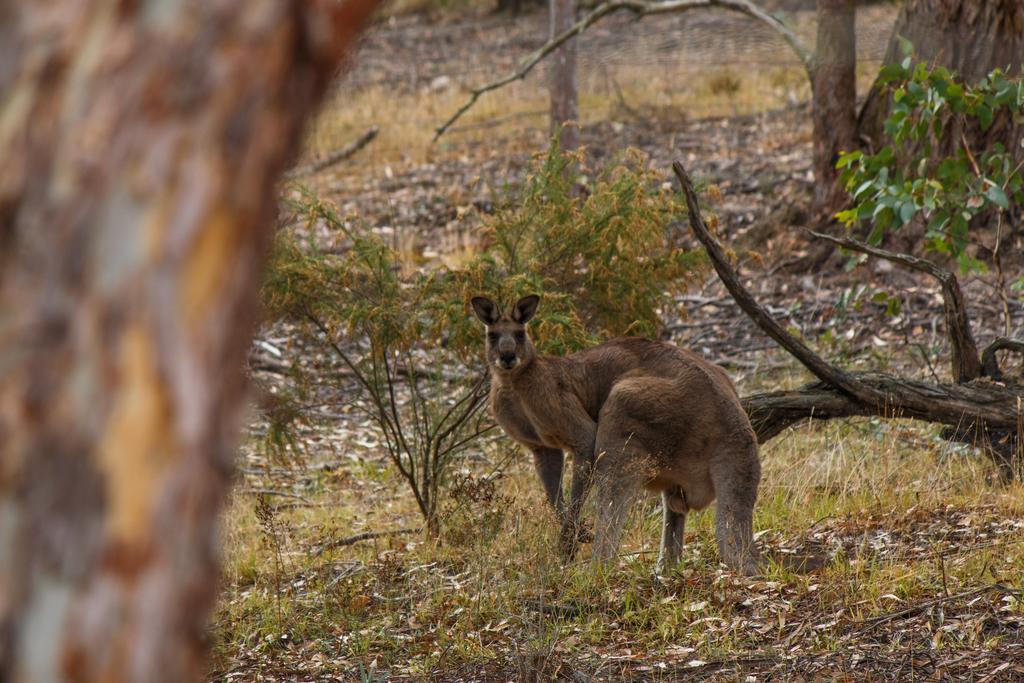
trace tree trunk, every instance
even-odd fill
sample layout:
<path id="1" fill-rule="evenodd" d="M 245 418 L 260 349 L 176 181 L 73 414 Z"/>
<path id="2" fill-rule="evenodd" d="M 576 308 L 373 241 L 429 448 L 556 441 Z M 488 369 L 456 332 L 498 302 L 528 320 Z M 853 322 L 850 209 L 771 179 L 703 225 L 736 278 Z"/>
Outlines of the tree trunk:
<path id="1" fill-rule="evenodd" d="M 854 0 L 818 0 L 817 7 L 818 22 L 816 47 L 812 83 L 815 188 L 814 199 L 815 207 L 820 211 L 831 213 L 841 205 L 845 196 L 837 184 L 838 175 L 835 165 L 840 152 L 851 151 L 857 147 L 856 114 L 856 82 L 855 13 Z"/>
<path id="2" fill-rule="evenodd" d="M 550 92 L 550 112 L 552 136 L 559 135 L 561 150 L 572 151 L 578 148 L 579 144 L 577 81 L 576 77 L 577 45 L 576 39 L 572 38 L 554 52 L 551 71 Z M 575 19 L 577 0 L 550 0 L 550 37 L 553 38 L 574 25 Z"/>
<path id="3" fill-rule="evenodd" d="M 1017 0 L 906 0 L 898 16 L 884 59 L 885 63 L 899 63 L 903 58 L 898 37 L 903 36 L 913 44 L 915 60 L 946 67 L 956 72 L 968 83 L 977 82 L 997 67 L 1019 74 L 1024 60 L 1024 4 Z M 869 93 L 859 117 L 859 133 L 877 148 L 882 144 L 883 124 L 889 113 L 890 103 L 888 95 L 876 82 Z M 986 140 L 994 140 L 1006 132 L 1007 126 L 998 127 L 986 135 Z"/>
<path id="4" fill-rule="evenodd" d="M 294 154 L 303 121 L 319 98 L 348 46 L 374 7 L 374 0 L 284 2 L 280 0 L 120 3 L 74 0 L 41 3 L 0 2 L 0 300 L 0 658 L 0 681 L 178 681 L 198 679 L 204 672 L 206 627 L 218 580 L 217 515 L 227 491 L 244 384 L 244 352 L 254 323 L 259 277 L 275 219 L 277 179 Z"/>

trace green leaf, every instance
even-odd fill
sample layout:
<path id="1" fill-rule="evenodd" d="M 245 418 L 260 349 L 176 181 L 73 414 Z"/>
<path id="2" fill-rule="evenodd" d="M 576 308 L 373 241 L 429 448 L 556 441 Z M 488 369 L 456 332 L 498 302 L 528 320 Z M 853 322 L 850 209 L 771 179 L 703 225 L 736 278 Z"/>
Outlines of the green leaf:
<path id="1" fill-rule="evenodd" d="M 900 223 L 903 224 L 907 224 L 913 217 L 917 211 L 917 207 L 913 201 L 906 201 L 900 207 L 899 213 Z"/>
<path id="2" fill-rule="evenodd" d="M 977 116 L 980 124 L 983 131 L 987 130 L 991 125 L 994 117 L 992 109 L 987 104 L 979 104 L 974 111 Z"/>
<path id="3" fill-rule="evenodd" d="M 883 84 L 885 84 L 896 81 L 901 81 L 905 79 L 907 74 L 906 70 L 898 64 L 887 64 L 881 67 L 878 76 L 879 81 Z"/>
<path id="4" fill-rule="evenodd" d="M 913 55 L 914 51 L 914 47 L 912 42 L 904 36 L 900 35 L 897 37 L 901 53 L 905 57 L 909 57 Z"/>
<path id="5" fill-rule="evenodd" d="M 868 243 L 875 246 L 880 244 L 885 233 L 885 229 L 879 225 L 876 224 L 872 229 L 867 239 Z"/>
<path id="6" fill-rule="evenodd" d="M 864 182 L 857 188 L 853 194 L 854 199 L 859 199 L 861 195 L 869 189 L 873 187 L 874 183 L 873 179 Z"/>
<path id="7" fill-rule="evenodd" d="M 855 162 L 860 161 L 863 157 L 863 153 L 860 151 L 852 151 L 854 152 L 842 153 L 840 156 L 835 167 L 838 169 L 846 168 Z"/>
<path id="8" fill-rule="evenodd" d="M 1005 210 L 1009 208 L 1009 202 L 1007 197 L 1002 188 L 996 185 L 990 186 L 985 194 L 990 200 L 1001 208 Z"/>

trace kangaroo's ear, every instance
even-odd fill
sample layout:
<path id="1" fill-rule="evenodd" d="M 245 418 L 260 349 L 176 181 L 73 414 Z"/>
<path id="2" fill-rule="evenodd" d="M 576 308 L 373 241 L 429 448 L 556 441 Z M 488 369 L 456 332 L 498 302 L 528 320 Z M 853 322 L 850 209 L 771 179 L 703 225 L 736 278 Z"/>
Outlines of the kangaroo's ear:
<path id="1" fill-rule="evenodd" d="M 481 296 L 471 298 L 471 304 L 476 315 L 485 325 L 491 325 L 498 321 L 500 315 L 497 307 L 492 300 Z"/>
<path id="2" fill-rule="evenodd" d="M 514 306 L 511 317 L 516 323 L 525 324 L 534 317 L 540 300 L 539 295 L 529 295 L 520 299 Z"/>

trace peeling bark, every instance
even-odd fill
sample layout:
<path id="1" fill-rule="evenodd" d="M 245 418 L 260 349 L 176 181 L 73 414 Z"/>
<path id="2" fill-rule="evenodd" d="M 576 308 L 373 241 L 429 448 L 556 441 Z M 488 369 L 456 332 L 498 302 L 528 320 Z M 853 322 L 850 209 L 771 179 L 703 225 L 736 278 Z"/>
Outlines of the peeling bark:
<path id="1" fill-rule="evenodd" d="M 274 222 L 277 179 L 293 156 L 303 124 L 375 3 L 371 0 L 285 2 L 280 0 L 126 3 L 78 0 L 20 4 L 0 1 L 0 315 L 0 565 L 0 680 L 177 681 L 198 679 L 204 671 L 206 619 L 215 597 L 218 573 L 217 514 L 227 491 L 244 382 L 242 368 L 256 310 L 259 277 Z"/>

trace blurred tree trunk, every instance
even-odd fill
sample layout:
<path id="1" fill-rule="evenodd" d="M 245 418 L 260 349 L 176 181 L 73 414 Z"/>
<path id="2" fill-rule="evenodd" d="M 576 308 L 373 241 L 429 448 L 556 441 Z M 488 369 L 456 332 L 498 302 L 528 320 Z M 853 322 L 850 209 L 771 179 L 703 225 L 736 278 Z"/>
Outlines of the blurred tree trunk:
<path id="1" fill-rule="evenodd" d="M 818 27 L 812 82 L 812 94 L 815 186 L 814 205 L 819 210 L 830 214 L 842 205 L 845 195 L 837 184 L 838 175 L 835 164 L 840 152 L 853 150 L 858 146 L 856 123 L 856 72 L 855 13 L 854 0 L 817 0 Z"/>
<path id="2" fill-rule="evenodd" d="M 897 63 L 904 59 L 898 37 L 904 37 L 913 44 L 915 60 L 946 67 L 955 71 L 967 82 L 977 82 L 997 67 L 1019 74 L 1024 60 L 1024 4 L 1019 0 L 906 0 L 898 16 L 884 59 L 885 63 Z M 889 113 L 889 95 L 876 83 L 869 93 L 859 117 L 859 133 L 876 147 L 881 145 L 884 121 Z M 968 139 L 973 143 L 984 145 L 993 140 L 1005 138 L 1012 125 L 997 125 L 982 138 L 980 130 L 968 132 Z"/>
<path id="3" fill-rule="evenodd" d="M 194 681 L 204 674 L 207 621 L 218 583 L 217 515 L 227 492 L 244 385 L 243 362 L 256 312 L 259 277 L 276 216 L 276 181 L 294 153 L 303 124 L 374 5 L 374 0 L 275 0 L 118 3 L 84 0 L 0 4 L 0 279 L 0 681 Z"/>
<path id="4" fill-rule="evenodd" d="M 504 12 L 517 16 L 525 7 L 530 8 L 541 7 L 543 4 L 543 0 L 498 0 L 495 12 L 500 13 Z"/>
<path id="5" fill-rule="evenodd" d="M 559 135 L 561 149 L 573 152 L 579 145 L 577 74 L 577 38 L 572 38 L 553 53 L 550 86 L 550 115 L 552 136 Z M 550 0 L 550 37 L 553 38 L 573 26 L 576 20 L 577 0 Z"/>

